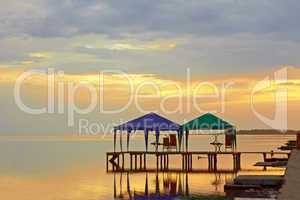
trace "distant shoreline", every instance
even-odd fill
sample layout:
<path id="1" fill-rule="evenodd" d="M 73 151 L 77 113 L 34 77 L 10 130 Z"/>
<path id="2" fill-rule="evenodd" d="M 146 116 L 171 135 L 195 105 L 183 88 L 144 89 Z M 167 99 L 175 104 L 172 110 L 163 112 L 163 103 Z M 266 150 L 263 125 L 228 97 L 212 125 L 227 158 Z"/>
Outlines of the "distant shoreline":
<path id="1" fill-rule="evenodd" d="M 300 133 L 300 131 L 292 130 L 290 130 L 283 132 L 277 130 L 267 129 L 261 129 L 263 130 L 258 129 L 255 129 L 251 130 L 239 130 L 237 133 L 237 135 L 297 135 L 295 134 Z"/>
<path id="2" fill-rule="evenodd" d="M 109 140 L 112 138 L 113 134 L 109 133 L 107 134 L 91 135 L 81 135 L 77 133 L 72 134 L 68 133 L 67 134 L 57 135 L 1 135 L 0 133 L 0 141 L 79 141 L 77 140 L 84 141 L 90 141 Z M 297 133 L 300 133 L 300 131 L 293 130 L 289 130 L 285 132 L 281 132 L 277 130 L 265 129 L 255 129 L 251 130 L 239 130 L 236 135 L 251 135 L 255 136 L 266 135 L 289 136 L 291 135 L 296 136 Z M 140 138 L 138 137 L 143 137 L 143 134 L 139 134 L 134 137 Z M 193 136 L 195 134 L 189 133 Z M 211 135 L 209 134 L 202 134 L 205 135 Z"/>

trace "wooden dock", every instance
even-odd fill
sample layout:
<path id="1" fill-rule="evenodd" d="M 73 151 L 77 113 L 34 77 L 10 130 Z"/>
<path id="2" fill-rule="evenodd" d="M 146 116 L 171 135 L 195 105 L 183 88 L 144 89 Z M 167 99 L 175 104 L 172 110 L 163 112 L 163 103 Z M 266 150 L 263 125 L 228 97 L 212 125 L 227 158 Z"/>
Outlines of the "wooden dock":
<path id="1" fill-rule="evenodd" d="M 188 172 L 199 171 L 199 169 L 193 169 L 193 158 L 198 157 L 202 157 L 207 158 L 208 164 L 207 171 L 210 172 L 218 171 L 218 157 L 222 155 L 231 155 L 233 165 L 232 172 L 238 172 L 241 168 L 241 155 L 252 154 L 261 155 L 264 161 L 269 158 L 276 155 L 285 155 L 287 159 L 291 153 L 285 152 L 226 152 L 196 151 L 181 152 L 177 151 L 164 151 L 160 152 L 152 151 L 144 152 L 146 151 L 126 151 L 122 152 L 106 152 L 106 158 L 107 172 L 132 172 L 161 171 L 173 171 L 179 169 L 172 169 L 169 167 L 170 157 L 171 155 L 175 155 L 181 157 L 181 165 L 179 170 Z M 156 165 L 155 169 L 147 168 L 147 158 L 154 157 L 156 161 Z"/>
<path id="2" fill-rule="evenodd" d="M 280 194 L 278 198 L 280 200 L 299 200 L 300 198 L 299 188 L 300 184 L 300 158 L 300 150 L 294 150 L 291 155 L 291 157 L 288 162 L 287 168 L 284 179 L 285 179 L 285 182 L 281 190 L 280 189 Z"/>

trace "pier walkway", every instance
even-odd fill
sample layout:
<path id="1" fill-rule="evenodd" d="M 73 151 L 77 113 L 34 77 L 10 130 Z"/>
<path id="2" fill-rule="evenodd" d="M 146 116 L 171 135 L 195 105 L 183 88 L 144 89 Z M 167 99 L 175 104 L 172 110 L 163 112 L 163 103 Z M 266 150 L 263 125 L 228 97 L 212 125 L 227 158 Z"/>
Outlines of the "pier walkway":
<path id="1" fill-rule="evenodd" d="M 153 171 L 153 170 L 160 171 L 171 171 L 176 169 L 169 168 L 169 160 L 171 155 L 175 156 L 179 156 L 181 159 L 181 163 L 180 170 L 188 172 L 197 171 L 193 166 L 193 157 L 196 158 L 200 156 L 206 158 L 208 162 L 207 171 L 218 171 L 218 157 L 221 155 L 231 155 L 233 166 L 232 171 L 239 171 L 241 168 L 241 155 L 252 154 L 261 155 L 264 161 L 270 157 L 277 155 L 282 155 L 288 158 L 290 153 L 284 152 L 221 152 L 199 151 L 190 151 L 186 152 L 172 151 L 159 152 L 153 151 L 144 152 L 146 151 L 126 151 L 124 152 L 106 152 L 106 158 L 107 172 L 130 172 Z M 156 161 L 156 165 L 155 169 L 148 169 L 147 164 L 148 157 L 154 157 Z"/>
<path id="2" fill-rule="evenodd" d="M 279 200 L 299 200 L 300 198 L 299 187 L 300 189 L 300 150 L 294 150 L 292 153 L 288 162 L 287 169 L 285 175 L 285 182 L 281 190 L 280 191 Z"/>

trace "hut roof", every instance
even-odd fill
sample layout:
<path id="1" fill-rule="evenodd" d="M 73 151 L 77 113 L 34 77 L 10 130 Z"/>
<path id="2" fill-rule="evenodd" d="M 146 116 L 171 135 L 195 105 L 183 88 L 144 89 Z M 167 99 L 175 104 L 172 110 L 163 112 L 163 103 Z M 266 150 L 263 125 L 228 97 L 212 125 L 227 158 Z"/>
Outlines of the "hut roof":
<path id="1" fill-rule="evenodd" d="M 177 131 L 180 129 L 180 125 L 170 120 L 155 113 L 152 112 L 132 120 L 118 126 L 114 127 L 115 130 L 125 130 L 129 131 L 134 130 L 147 130 L 152 131 L 156 130 L 161 131 Z"/>
<path id="2" fill-rule="evenodd" d="M 223 130 L 233 128 L 235 127 L 233 125 L 214 115 L 210 113 L 207 113 L 186 123 L 182 125 L 182 128 L 185 130 Z"/>

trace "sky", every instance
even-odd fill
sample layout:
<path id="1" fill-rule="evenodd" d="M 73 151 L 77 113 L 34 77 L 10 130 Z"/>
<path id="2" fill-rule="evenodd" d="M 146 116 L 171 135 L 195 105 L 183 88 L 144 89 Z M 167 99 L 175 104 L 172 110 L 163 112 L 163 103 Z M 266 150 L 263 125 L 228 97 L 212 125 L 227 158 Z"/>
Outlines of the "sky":
<path id="1" fill-rule="evenodd" d="M 242 129 L 263 128 L 274 128 L 257 116 L 251 107 L 250 103 L 252 92 L 256 85 L 267 77 L 274 79 L 274 73 L 281 69 L 286 69 L 288 79 L 285 84 L 276 83 L 255 98 L 258 111 L 270 116 L 277 112 L 274 108 L 274 97 L 278 85 L 288 89 L 288 128 L 295 129 L 299 128 L 296 121 L 298 109 L 300 76 L 299 67 L 300 34 L 299 17 L 300 2 L 295 0 L 192 0 L 188 1 L 180 0 L 167 1 L 125 0 L 120 1 L 112 0 L 31 0 L 23 1 L 11 0 L 2 2 L 0 9 L 0 106 L 4 114 L 0 119 L 1 135 L 46 135 L 79 133 L 78 122 L 82 117 L 92 122 L 100 122 L 106 125 L 133 118 L 149 111 L 155 111 L 164 115 L 179 123 L 209 111 L 224 117 Z M 52 67 L 56 72 L 63 71 L 65 76 L 61 78 L 65 85 L 69 80 L 77 83 L 83 80 L 95 86 L 98 101 L 102 97 L 98 74 L 108 70 L 114 72 L 104 74 L 106 93 L 104 101 L 109 109 L 123 107 L 131 96 L 138 96 L 129 92 L 125 77 L 115 75 L 116 71 L 128 74 L 133 82 L 135 92 L 145 82 L 157 85 L 161 93 L 159 98 L 149 98 L 142 101 L 143 113 L 134 103 L 122 112 L 109 114 L 99 111 L 98 107 L 88 114 L 75 115 L 75 126 L 68 126 L 68 109 L 64 108 L 65 113 L 58 113 L 56 106 L 54 113 L 35 115 L 24 113 L 15 102 L 14 88 L 20 74 L 33 69 L 46 70 Z M 44 106 L 47 102 L 47 78 L 41 72 L 27 80 L 22 87 L 22 97 L 27 105 L 34 107 Z M 213 83 L 220 92 L 223 84 L 233 82 L 224 99 L 219 96 L 205 99 L 201 103 L 206 109 L 187 108 L 189 101 L 184 97 L 191 97 L 194 93 L 203 94 L 214 93 L 208 85 L 199 91 L 195 88 L 203 81 Z M 91 97 L 83 87 L 74 97 L 76 103 L 83 107 L 88 105 Z M 179 99 L 172 99 L 163 103 L 175 111 L 168 114 L 161 109 L 162 99 L 173 95 L 183 97 L 182 109 L 177 110 Z M 156 93 L 151 85 L 143 86 L 141 93 L 150 95 Z M 187 74 L 190 74 L 192 89 L 188 91 Z M 62 101 L 69 106 L 70 100 L 65 93 Z M 57 82 L 55 82 L 55 100 L 57 100 Z M 180 92 L 175 85 L 180 86 Z M 221 106 L 221 101 L 226 102 Z"/>

